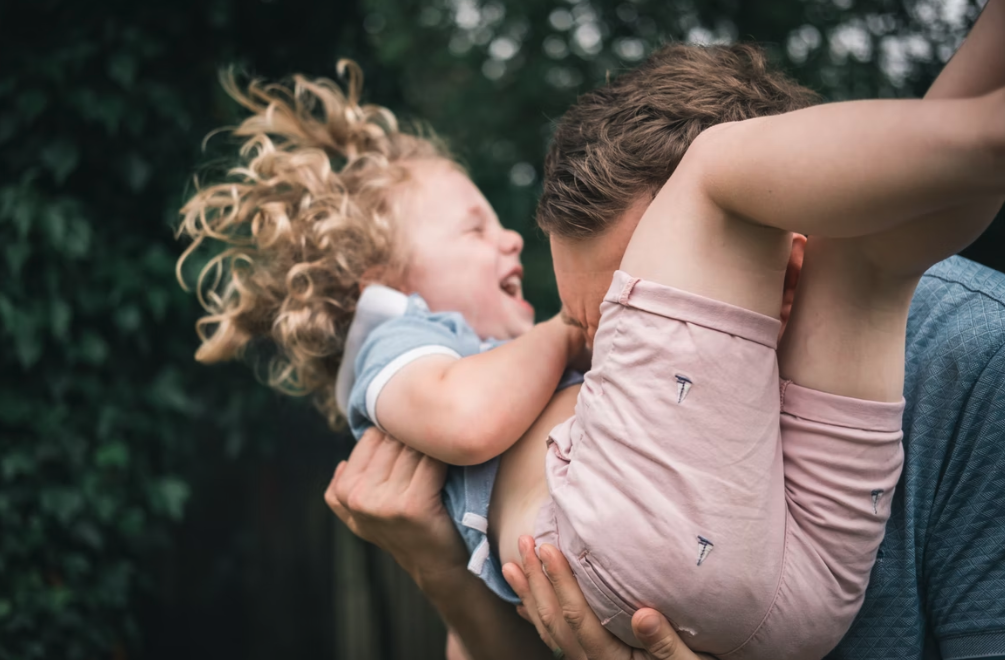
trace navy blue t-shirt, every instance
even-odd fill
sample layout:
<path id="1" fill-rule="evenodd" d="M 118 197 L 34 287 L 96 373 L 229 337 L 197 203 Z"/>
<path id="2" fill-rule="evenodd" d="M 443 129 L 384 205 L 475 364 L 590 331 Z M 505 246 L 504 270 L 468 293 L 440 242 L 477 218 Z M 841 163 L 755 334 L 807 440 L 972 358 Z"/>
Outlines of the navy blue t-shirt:
<path id="1" fill-rule="evenodd" d="M 923 277 L 913 301 L 908 326 L 904 424 L 905 466 L 892 503 L 892 511 L 862 608 L 847 635 L 828 657 L 835 660 L 891 659 L 1005 659 L 1005 275 L 956 256 L 935 266 Z"/>

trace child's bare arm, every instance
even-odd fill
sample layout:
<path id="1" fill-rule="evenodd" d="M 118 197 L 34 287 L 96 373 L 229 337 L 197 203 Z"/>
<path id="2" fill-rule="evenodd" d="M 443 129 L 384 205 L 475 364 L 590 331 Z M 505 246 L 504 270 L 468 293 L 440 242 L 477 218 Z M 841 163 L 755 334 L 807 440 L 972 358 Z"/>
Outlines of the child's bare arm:
<path id="1" fill-rule="evenodd" d="M 954 56 L 945 66 L 926 94 L 924 99 L 939 99 L 968 98 L 987 94 L 1005 85 L 1005 41 L 1001 38 L 1005 28 L 1005 3 L 1001 0 L 989 0 L 965 41 Z"/>
<path id="2" fill-rule="evenodd" d="M 936 211 L 911 223 L 864 239 L 862 247 L 876 262 L 882 261 L 887 268 L 907 272 L 920 270 L 950 254 L 956 253 L 975 239 L 994 217 L 1005 200 L 1002 195 L 994 194 L 965 204 Z M 1005 8 L 1004 0 L 989 0 L 966 40 L 932 85 L 925 96 L 925 100 L 932 100 L 974 97 L 989 93 L 1005 84 Z"/>
<path id="3" fill-rule="evenodd" d="M 385 385 L 377 401 L 376 412 L 383 428 L 406 445 L 449 464 L 460 465 L 478 464 L 502 453 L 520 437 L 541 413 L 553 394 L 568 361 L 582 346 L 581 332 L 565 324 L 557 317 L 535 327 L 531 332 L 490 351 L 459 359 L 442 356 L 426 357 L 404 367 Z"/>
<path id="4" fill-rule="evenodd" d="M 685 175 L 675 188 L 673 178 L 667 186 L 690 193 L 700 203 L 702 197 L 729 216 L 745 219 L 753 224 L 827 237 L 846 238 L 877 233 L 928 213 L 958 205 L 983 196 L 1005 193 L 1005 88 L 983 96 L 964 100 L 879 100 L 826 104 L 772 117 L 766 117 L 715 127 L 698 137 L 677 172 Z"/>

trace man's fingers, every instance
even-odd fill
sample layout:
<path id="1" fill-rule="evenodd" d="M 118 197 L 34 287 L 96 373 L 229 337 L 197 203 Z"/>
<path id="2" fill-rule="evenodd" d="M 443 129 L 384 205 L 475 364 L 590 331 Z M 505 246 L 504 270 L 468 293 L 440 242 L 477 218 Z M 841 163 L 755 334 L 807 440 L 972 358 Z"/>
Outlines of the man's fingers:
<path id="1" fill-rule="evenodd" d="M 538 618 L 536 606 L 526 577 L 520 568 L 515 563 L 508 563 L 503 566 L 502 573 L 507 582 L 522 601 L 517 607 L 517 611 L 520 616 L 534 625 L 543 642 L 552 650 L 560 648 Z"/>
<path id="2" fill-rule="evenodd" d="M 336 495 L 337 484 L 341 475 L 344 473 L 345 466 L 347 465 L 346 461 L 342 461 L 337 465 L 336 469 L 324 494 L 324 498 L 327 505 L 332 508 L 339 503 Z"/>
<path id="3" fill-rule="evenodd" d="M 356 524 L 352 517 L 351 513 L 345 508 L 339 500 L 336 494 L 339 483 L 345 472 L 347 465 L 346 461 L 343 461 L 338 464 L 324 496 L 326 503 L 335 515 L 354 533 L 358 535 Z"/>
<path id="4" fill-rule="evenodd" d="M 527 606 L 533 607 L 533 598 L 525 575 L 514 563 L 508 563 L 503 566 L 502 571 L 504 578 L 513 590 L 522 601 L 522 605 L 517 608 L 524 607 L 525 610 Z"/>
<path id="5" fill-rule="evenodd" d="M 365 474 L 368 466 L 377 450 L 382 444 L 385 434 L 378 429 L 371 427 L 363 435 L 355 445 L 346 463 L 346 467 L 338 474 L 338 478 L 333 480 L 335 485 L 333 493 L 337 500 L 343 507 L 347 506 L 348 498 L 361 476 Z"/>
<path id="6" fill-rule="evenodd" d="M 530 590 L 536 618 L 540 625 L 550 637 L 565 653 L 565 657 L 571 660 L 579 660 L 587 657 L 565 620 L 553 587 L 543 568 L 535 551 L 533 538 L 526 536 L 519 538 L 519 548 L 522 559 L 523 571 Z"/>
<path id="7" fill-rule="evenodd" d="M 349 462 L 353 469 L 361 473 L 365 470 L 377 449 L 382 443 L 386 435 L 381 431 L 375 427 L 370 427 L 357 442 L 350 455 Z"/>
<path id="8" fill-rule="evenodd" d="M 681 640 L 667 619 L 656 610 L 644 608 L 637 611 L 632 618 L 632 624 L 633 632 L 649 653 L 656 660 L 696 660 L 700 657 L 692 652 Z"/>
<path id="9" fill-rule="evenodd" d="M 604 628 L 588 603 L 566 559 L 558 549 L 545 543 L 539 552 L 547 573 L 547 577 L 553 586 L 563 617 L 575 636 L 589 658 L 614 658 L 623 655 L 624 646 L 620 641 Z"/>
<path id="10" fill-rule="evenodd" d="M 516 607 L 519 615 L 534 625 L 542 639 L 549 647 L 554 649 L 555 645 L 547 631 L 541 623 L 537 615 L 536 605 L 526 577 L 521 569 L 515 563 L 506 563 L 502 569 L 503 577 L 521 600 L 521 604 Z"/>
<path id="11" fill-rule="evenodd" d="M 409 447 L 402 445 L 389 475 L 389 482 L 395 486 L 395 490 L 399 492 L 404 492 L 410 485 L 415 472 L 421 460 L 423 455 Z"/>
<path id="12" fill-rule="evenodd" d="M 370 460 L 362 477 L 370 488 L 382 484 L 388 480 L 395 463 L 404 446 L 399 442 L 387 436 L 383 435 Z"/>
<path id="13" fill-rule="evenodd" d="M 410 488 L 414 487 L 418 487 L 424 490 L 432 489 L 438 492 L 442 489 L 446 478 L 447 466 L 438 460 L 428 456 L 420 454 L 420 461 L 414 472 Z"/>

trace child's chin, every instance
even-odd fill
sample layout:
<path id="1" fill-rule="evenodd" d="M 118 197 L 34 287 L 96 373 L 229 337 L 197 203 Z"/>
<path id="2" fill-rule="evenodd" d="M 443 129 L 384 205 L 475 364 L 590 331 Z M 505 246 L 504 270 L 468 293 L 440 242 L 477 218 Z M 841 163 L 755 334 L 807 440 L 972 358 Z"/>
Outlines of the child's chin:
<path id="1" fill-rule="evenodd" d="M 516 336 L 518 336 L 526 333 L 533 329 L 534 323 L 534 319 L 533 312 L 531 312 L 530 315 L 522 319 L 517 325 L 518 331 Z"/>

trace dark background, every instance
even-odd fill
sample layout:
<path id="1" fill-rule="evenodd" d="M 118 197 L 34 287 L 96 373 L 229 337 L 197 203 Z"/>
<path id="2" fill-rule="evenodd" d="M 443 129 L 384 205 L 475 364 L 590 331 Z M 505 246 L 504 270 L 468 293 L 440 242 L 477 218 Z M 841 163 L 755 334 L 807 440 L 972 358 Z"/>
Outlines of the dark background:
<path id="1" fill-rule="evenodd" d="M 243 364 L 209 368 L 194 363 L 196 301 L 178 287 L 173 270 L 180 248 L 172 233 L 193 174 L 222 148 L 212 141 L 204 153 L 202 137 L 240 116 L 216 81 L 223 65 L 272 79 L 294 73 L 334 76 L 337 57 L 354 57 L 367 73 L 366 99 L 389 106 L 403 117 L 423 119 L 450 141 L 506 224 L 525 234 L 526 294 L 544 316 L 558 305 L 546 245 L 532 225 L 541 164 L 552 122 L 581 93 L 632 65 L 663 40 L 764 42 L 775 62 L 829 99 L 921 95 L 972 23 L 980 5 L 969 0 L 578 0 L 325 0 L 177 0 L 169 2 L 2 0 L 0 9 L 0 659 L 339 657 L 357 659 L 441 657 L 443 630 L 409 585 L 377 551 L 345 535 L 320 499 L 335 465 L 350 449 L 305 402 L 285 399 L 261 386 Z M 1005 268 L 1000 221 L 966 254 L 992 267 Z"/>

